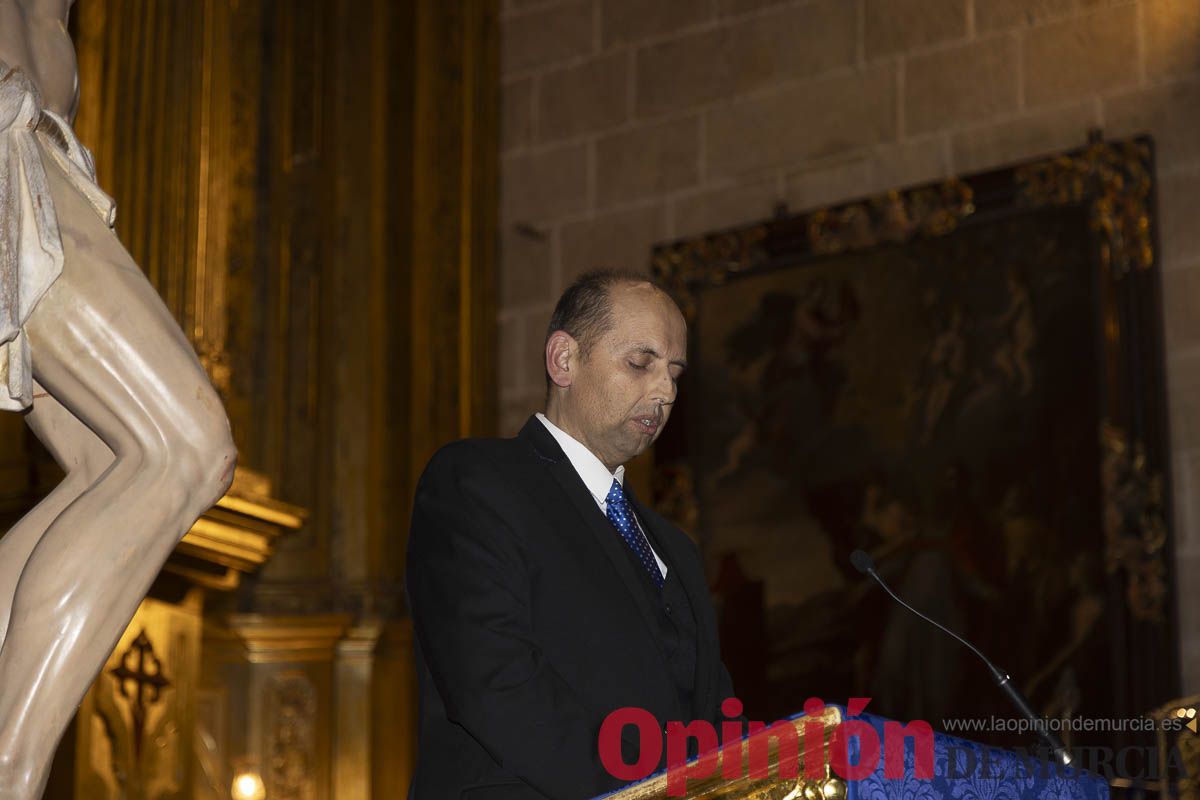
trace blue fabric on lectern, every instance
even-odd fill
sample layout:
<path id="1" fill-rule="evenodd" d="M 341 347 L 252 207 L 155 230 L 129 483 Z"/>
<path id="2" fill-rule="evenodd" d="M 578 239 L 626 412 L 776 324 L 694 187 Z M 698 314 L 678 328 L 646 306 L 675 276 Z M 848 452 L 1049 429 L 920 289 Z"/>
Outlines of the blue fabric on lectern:
<path id="1" fill-rule="evenodd" d="M 979 743 L 940 733 L 934 735 L 934 778 L 921 779 L 914 776 L 915 744 L 910 737 L 905 742 L 905 778 L 884 778 L 883 762 L 884 718 L 865 713 L 853 718 L 869 723 L 881 741 L 880 764 L 867 778 L 848 782 L 848 800 L 1035 800 L 1103 800 L 1109 796 L 1108 785 L 1103 779 L 1076 768 L 1066 768 L 1024 757 L 1015 752 L 989 747 Z M 857 737 L 851 737 L 848 748 L 851 763 L 857 763 L 859 752 Z"/>

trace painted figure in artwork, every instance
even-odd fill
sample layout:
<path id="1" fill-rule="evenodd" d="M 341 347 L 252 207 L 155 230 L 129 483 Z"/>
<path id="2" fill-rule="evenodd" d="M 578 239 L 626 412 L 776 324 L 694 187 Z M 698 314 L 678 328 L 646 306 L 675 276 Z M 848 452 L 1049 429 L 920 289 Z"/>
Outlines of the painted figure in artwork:
<path id="1" fill-rule="evenodd" d="M 1034 382 L 1031 355 L 1038 339 L 1029 286 L 1017 269 L 1011 268 L 1006 276 L 1010 300 L 1008 308 L 997 319 L 995 324 L 1005 333 L 1004 342 L 997 348 L 994 358 L 995 364 L 1008 379 L 1016 384 L 1020 395 L 1025 397 L 1033 390 Z"/>
<path id="2" fill-rule="evenodd" d="M 223 495 L 232 480 L 236 455 L 225 412 L 193 350 L 160 298 L 113 233 L 114 203 L 96 185 L 93 163 L 71 129 L 78 88 L 74 48 L 65 28 L 73 0 L 0 0 L 0 408 L 19 412 L 66 472 L 65 480 L 0 539 L 0 800 L 32 800 L 42 795 L 55 748 L 80 701 L 173 548 L 197 518 Z"/>

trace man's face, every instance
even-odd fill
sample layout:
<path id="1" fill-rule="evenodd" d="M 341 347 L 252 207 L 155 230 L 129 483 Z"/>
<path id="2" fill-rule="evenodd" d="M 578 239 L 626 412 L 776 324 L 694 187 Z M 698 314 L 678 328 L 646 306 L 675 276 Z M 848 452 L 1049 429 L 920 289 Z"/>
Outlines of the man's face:
<path id="1" fill-rule="evenodd" d="M 565 420 L 576 430 L 570 431 L 611 469 L 639 455 L 657 439 L 667 421 L 677 393 L 676 382 L 685 367 L 687 331 L 685 321 L 671 299 L 648 283 L 622 285 L 611 289 L 613 326 L 594 342 L 586 357 L 577 360 L 568 394 L 564 399 Z"/>

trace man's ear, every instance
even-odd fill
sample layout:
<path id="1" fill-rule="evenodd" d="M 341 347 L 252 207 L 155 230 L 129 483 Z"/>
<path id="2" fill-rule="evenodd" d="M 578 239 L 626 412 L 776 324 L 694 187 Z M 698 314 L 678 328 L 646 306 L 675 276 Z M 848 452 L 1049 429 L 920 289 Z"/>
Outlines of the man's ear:
<path id="1" fill-rule="evenodd" d="M 578 364 L 579 351 L 577 342 L 572 336 L 564 331 L 559 330 L 554 332 L 547 340 L 545 352 L 545 367 L 552 383 L 562 388 L 567 388 L 572 384 Z"/>

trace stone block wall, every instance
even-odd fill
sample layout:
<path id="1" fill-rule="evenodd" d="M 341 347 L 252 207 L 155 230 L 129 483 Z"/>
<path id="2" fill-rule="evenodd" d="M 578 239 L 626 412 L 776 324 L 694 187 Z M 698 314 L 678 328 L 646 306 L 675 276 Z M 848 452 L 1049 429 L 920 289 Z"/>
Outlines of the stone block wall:
<path id="1" fill-rule="evenodd" d="M 504 0 L 502 31 L 501 305 L 499 317 L 501 430 L 510 435 L 542 400 L 541 346 L 554 299 L 576 275 L 600 264 L 645 269 L 652 243 L 767 217 L 779 202 L 796 211 L 1082 145 L 1088 128 L 1100 127 L 1109 138 L 1148 131 L 1158 142 L 1160 219 L 1185 690 L 1200 692 L 1200 310 L 1200 1 L 1184 0 Z"/>

